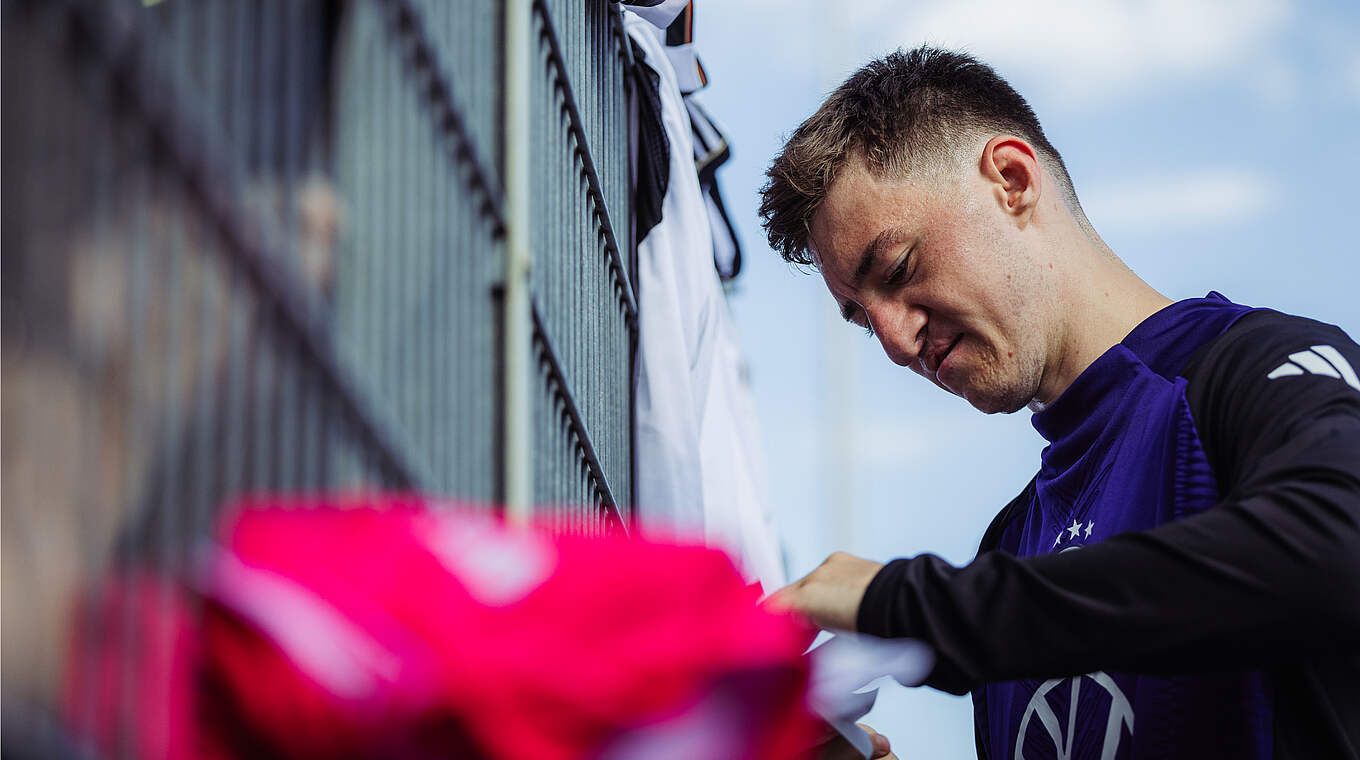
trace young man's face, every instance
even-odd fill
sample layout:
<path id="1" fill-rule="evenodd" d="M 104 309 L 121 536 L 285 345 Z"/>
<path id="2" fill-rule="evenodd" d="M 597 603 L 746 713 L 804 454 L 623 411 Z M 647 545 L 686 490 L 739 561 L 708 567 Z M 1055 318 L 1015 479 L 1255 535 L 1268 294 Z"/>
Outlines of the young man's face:
<path id="1" fill-rule="evenodd" d="M 847 320 L 873 331 L 891 360 L 914 371 L 987 413 L 1017 411 L 1036 397 L 1054 339 L 1056 306 L 1047 276 L 1051 268 L 1030 251 L 1012 217 L 1002 212 L 985 177 L 965 171 L 959 177 L 919 181 L 874 176 L 853 157 L 837 178 L 811 223 L 811 243 L 821 274 Z"/>

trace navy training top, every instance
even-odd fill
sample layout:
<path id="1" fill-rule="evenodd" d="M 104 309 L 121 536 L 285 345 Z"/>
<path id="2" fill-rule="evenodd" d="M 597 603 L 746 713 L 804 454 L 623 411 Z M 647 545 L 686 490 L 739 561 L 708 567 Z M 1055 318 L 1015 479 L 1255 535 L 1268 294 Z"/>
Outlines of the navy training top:
<path id="1" fill-rule="evenodd" d="M 973 564 L 957 569 L 931 555 L 893 561 L 873 580 L 858 613 L 861 632 L 922 638 L 936 647 L 940 662 L 926 683 L 954 693 L 973 691 L 979 756 L 993 758 L 1355 757 L 1360 722 L 1360 567 L 1360 380 L 1350 384 L 1360 348 L 1336 327 L 1238 305 L 1214 294 L 1175 303 L 1148 318 L 1083 372 L 1053 405 L 1032 419 L 1048 443 L 1036 478 L 994 521 Z M 1315 592 L 1328 583 L 1353 584 L 1356 598 Z"/>

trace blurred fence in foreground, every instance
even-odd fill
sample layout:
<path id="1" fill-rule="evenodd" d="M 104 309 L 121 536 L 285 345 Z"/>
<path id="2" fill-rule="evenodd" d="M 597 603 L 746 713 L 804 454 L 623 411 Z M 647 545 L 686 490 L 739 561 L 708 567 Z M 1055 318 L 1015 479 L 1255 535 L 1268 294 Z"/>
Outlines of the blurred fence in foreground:
<path id="1" fill-rule="evenodd" d="M 493 505 L 503 496 L 501 288 L 504 273 L 502 6 L 495 0 L 168 0 L 144 3 L 38 0 L 3 5 L 3 696 L 7 757 L 27 745 L 41 756 L 79 748 L 55 732 L 73 596 L 123 560 L 183 571 L 223 503 L 240 493 L 380 489 L 416 490 Z M 533 464 L 536 502 L 556 505 L 550 518 L 560 531 L 624 530 L 631 522 L 631 369 L 637 306 L 630 276 L 629 53 L 617 6 L 602 0 L 534 1 L 532 290 L 535 367 Z M 89 624 L 106 636 L 134 635 L 127 621 L 93 619 Z"/>

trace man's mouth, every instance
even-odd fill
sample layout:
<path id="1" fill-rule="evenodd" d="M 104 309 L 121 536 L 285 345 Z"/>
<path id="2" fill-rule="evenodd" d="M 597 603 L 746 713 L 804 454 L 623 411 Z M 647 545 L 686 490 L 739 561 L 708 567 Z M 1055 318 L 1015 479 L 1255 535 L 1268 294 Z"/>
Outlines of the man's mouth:
<path id="1" fill-rule="evenodd" d="M 962 333 L 953 339 L 951 343 L 939 350 L 931 351 L 926 355 L 924 364 L 927 370 L 933 375 L 938 373 L 940 367 L 961 340 Z"/>

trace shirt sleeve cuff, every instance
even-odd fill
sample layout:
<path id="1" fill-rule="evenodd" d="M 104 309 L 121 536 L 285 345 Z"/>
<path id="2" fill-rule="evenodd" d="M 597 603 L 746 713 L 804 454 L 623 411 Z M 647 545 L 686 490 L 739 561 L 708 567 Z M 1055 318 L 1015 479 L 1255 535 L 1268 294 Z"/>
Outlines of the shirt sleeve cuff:
<path id="1" fill-rule="evenodd" d="M 891 561 L 880 570 L 871 581 L 860 603 L 857 614 L 856 625 L 858 631 L 886 638 L 909 636 L 911 627 L 905 609 L 900 609 L 900 588 L 905 578 L 910 560 L 903 558 Z"/>

